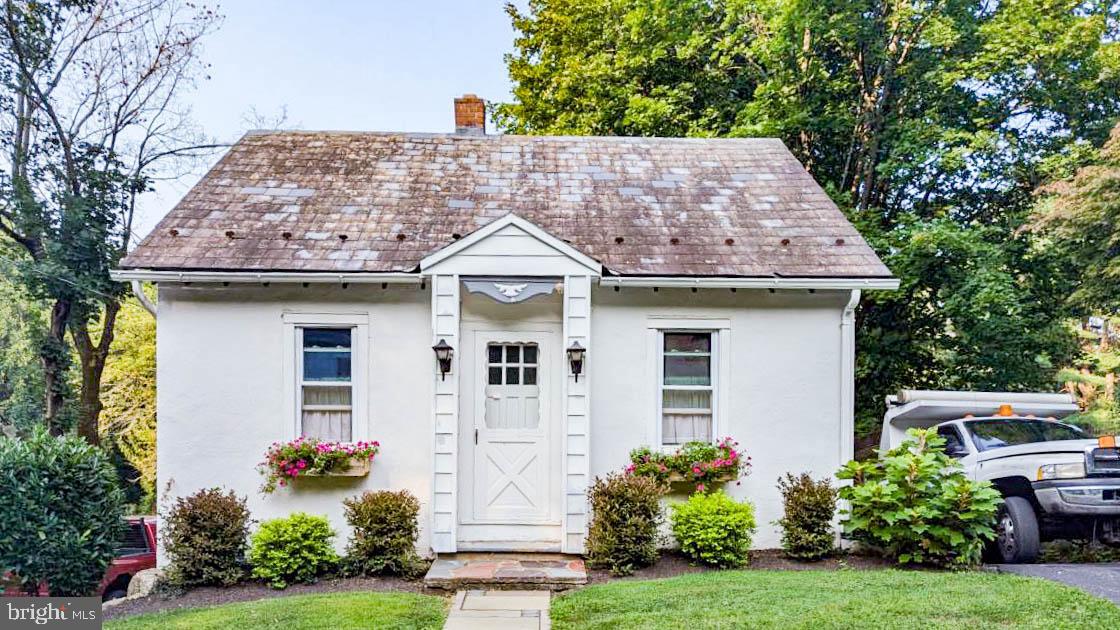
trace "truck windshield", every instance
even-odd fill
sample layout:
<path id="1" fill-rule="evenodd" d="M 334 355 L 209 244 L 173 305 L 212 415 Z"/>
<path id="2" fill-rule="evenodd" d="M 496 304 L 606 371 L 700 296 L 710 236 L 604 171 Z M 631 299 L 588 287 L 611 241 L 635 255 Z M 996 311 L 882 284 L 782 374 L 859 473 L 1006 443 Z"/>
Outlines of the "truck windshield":
<path id="1" fill-rule="evenodd" d="M 1051 421 L 1010 418 L 1006 419 L 988 419 L 967 421 L 965 424 L 977 449 L 981 452 L 1003 447 L 1048 441 L 1085 439 L 1086 435 L 1074 427 Z"/>

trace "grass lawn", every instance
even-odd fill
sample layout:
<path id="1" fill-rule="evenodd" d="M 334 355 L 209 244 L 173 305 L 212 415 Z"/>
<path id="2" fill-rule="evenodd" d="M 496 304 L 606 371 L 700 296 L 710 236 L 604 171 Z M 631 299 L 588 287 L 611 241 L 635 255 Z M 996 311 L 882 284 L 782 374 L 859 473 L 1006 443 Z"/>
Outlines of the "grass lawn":
<path id="1" fill-rule="evenodd" d="M 219 606 L 146 614 L 105 622 L 106 630 L 188 629 L 193 630 L 234 628 L 238 630 L 314 629 L 347 630 L 363 628 L 392 629 L 438 629 L 442 627 L 449 602 L 443 598 L 406 593 L 351 592 L 319 595 L 287 596 Z"/>
<path id="2" fill-rule="evenodd" d="M 612 582 L 574 591 L 553 599 L 551 613 L 554 629 L 619 628 L 782 628 L 960 628 L 971 627 L 1060 628 L 1120 628 L 1120 607 L 1071 588 L 1049 582 L 1015 576 L 985 573 L 950 573 L 911 571 L 747 571 L 708 572 L 660 580 Z"/>

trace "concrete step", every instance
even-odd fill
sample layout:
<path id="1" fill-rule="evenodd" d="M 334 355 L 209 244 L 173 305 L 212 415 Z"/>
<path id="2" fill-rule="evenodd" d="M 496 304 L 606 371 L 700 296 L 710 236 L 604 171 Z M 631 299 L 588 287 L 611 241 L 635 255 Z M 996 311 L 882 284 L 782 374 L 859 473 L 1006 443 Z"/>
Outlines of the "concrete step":
<path id="1" fill-rule="evenodd" d="M 510 553 L 462 553 L 438 555 L 425 577 L 425 586 L 453 590 L 467 588 L 513 589 L 522 588 L 560 590 L 587 583 L 587 574 L 582 558 L 560 554 Z"/>

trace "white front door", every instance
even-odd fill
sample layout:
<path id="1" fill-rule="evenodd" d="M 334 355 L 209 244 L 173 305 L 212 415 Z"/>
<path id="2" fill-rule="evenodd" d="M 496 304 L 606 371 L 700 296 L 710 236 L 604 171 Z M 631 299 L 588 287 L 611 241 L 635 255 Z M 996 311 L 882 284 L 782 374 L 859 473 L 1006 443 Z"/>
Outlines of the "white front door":
<path id="1" fill-rule="evenodd" d="M 556 438 L 558 394 L 556 334 L 550 331 L 519 332 L 475 330 L 469 358 L 464 356 L 463 391 L 462 437 L 464 449 L 460 462 L 460 508 L 459 549 L 538 550 L 559 548 L 560 454 Z"/>

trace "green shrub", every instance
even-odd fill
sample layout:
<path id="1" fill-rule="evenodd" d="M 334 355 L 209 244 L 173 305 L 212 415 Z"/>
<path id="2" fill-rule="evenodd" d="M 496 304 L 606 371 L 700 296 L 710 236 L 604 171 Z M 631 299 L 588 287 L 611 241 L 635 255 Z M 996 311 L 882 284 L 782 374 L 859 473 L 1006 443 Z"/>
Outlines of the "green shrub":
<path id="1" fill-rule="evenodd" d="M 586 553 L 589 566 L 609 569 L 613 575 L 628 575 L 638 568 L 652 564 L 658 557 L 657 534 L 662 518 L 660 503 L 663 487 L 658 481 L 646 477 L 613 473 L 604 479 L 596 478 L 588 492 L 592 516 L 586 543 Z"/>
<path id="2" fill-rule="evenodd" d="M 288 517 L 264 521 L 252 538 L 249 557 L 253 576 L 267 581 L 273 588 L 282 589 L 293 583 L 312 583 L 321 575 L 335 568 L 339 559 L 330 541 L 336 536 L 325 516 L 314 516 L 298 512 Z"/>
<path id="3" fill-rule="evenodd" d="M 709 493 L 696 493 L 685 502 L 672 505 L 671 525 L 673 533 L 685 554 L 697 562 L 720 567 L 740 567 L 748 563 L 752 536 L 756 526 L 753 506 L 748 502 L 738 502 L 721 491 Z"/>
<path id="4" fill-rule="evenodd" d="M 346 519 L 352 528 L 352 535 L 348 543 L 344 563 L 345 572 L 350 575 L 378 575 L 389 574 L 413 577 L 423 570 L 423 564 L 416 552 L 415 547 L 419 532 L 417 519 L 420 507 L 419 501 L 409 492 L 403 490 L 399 492 L 382 491 L 365 493 L 344 501 Z"/>
<path id="5" fill-rule="evenodd" d="M 231 585 L 245 578 L 245 560 L 250 522 L 250 514 L 246 506 L 246 499 L 239 497 L 232 491 L 224 492 L 218 488 L 202 489 L 191 496 L 178 498 L 161 521 L 163 546 L 170 561 L 168 581 L 179 586 Z"/>
<path id="6" fill-rule="evenodd" d="M 803 473 L 796 477 L 787 473 L 786 478 L 778 480 L 778 487 L 783 497 L 784 515 L 778 522 L 783 531 L 781 542 L 785 555 L 796 559 L 817 560 L 828 556 L 834 551 L 835 543 L 832 521 L 836 508 L 837 492 L 828 479 L 814 481 L 809 474 Z"/>
<path id="7" fill-rule="evenodd" d="M 25 591 L 34 591 L 45 581 L 52 596 L 80 596 L 92 594 L 102 578 L 123 532 L 123 496 L 118 486 L 115 469 L 101 450 L 76 437 L 54 437 L 39 429 L 26 439 L 0 437 L 0 512 L 3 516 L 3 525 L 0 529 L 0 574 L 10 571 Z"/>
<path id="8" fill-rule="evenodd" d="M 933 430 L 910 429 L 904 442 L 874 461 L 850 461 L 837 474 L 838 479 L 852 479 L 852 485 L 840 489 L 840 497 L 849 501 L 850 507 L 845 512 L 844 530 L 849 538 L 878 548 L 902 564 L 910 563 L 943 566 L 967 566 L 979 563 L 985 544 L 995 538 L 996 513 L 1003 499 L 990 482 L 969 480 L 958 462 L 943 452 L 945 441 Z"/>

